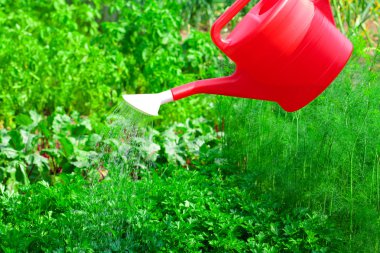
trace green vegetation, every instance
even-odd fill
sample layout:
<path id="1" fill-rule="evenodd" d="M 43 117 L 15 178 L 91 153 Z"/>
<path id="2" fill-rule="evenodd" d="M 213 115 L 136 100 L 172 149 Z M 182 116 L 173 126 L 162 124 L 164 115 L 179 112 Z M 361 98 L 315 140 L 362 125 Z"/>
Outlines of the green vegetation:
<path id="1" fill-rule="evenodd" d="M 163 106 L 159 117 L 150 119 L 130 109 L 120 99 L 122 93 L 157 92 L 197 79 L 221 76 L 231 73 L 234 67 L 212 44 L 208 31 L 213 21 L 232 1 L 146 1 L 66 0 L 16 1 L 0 0 L 0 252 L 300 252 L 380 252 L 380 149 L 379 12 L 379 1 L 332 1 L 338 26 L 354 42 L 355 52 L 345 70 L 323 94 L 304 109 L 294 113 L 287 113 L 274 103 L 216 96 L 196 96 Z"/>
<path id="2" fill-rule="evenodd" d="M 306 250 L 325 252 L 330 244 L 335 240 L 334 231 L 328 223 L 326 216 L 311 213 L 301 208 L 285 214 L 273 203 L 257 201 L 244 191 L 230 185 L 215 173 L 211 175 L 204 175 L 200 172 L 183 170 L 169 166 L 164 173 L 160 170 L 144 177 L 136 183 L 130 177 L 111 175 L 110 179 L 93 187 L 79 177 L 63 176 L 61 182 L 52 187 L 43 182 L 27 187 L 21 188 L 18 196 L 5 195 L 1 197 L 2 209 L 1 213 L 0 236 L 3 251 L 7 252 L 36 251 L 40 249 L 48 251 L 56 250 L 60 252 L 97 252 L 101 251 L 116 252 L 128 250 L 132 252 L 193 252 L 197 251 L 216 252 L 226 251 L 239 252 L 245 251 L 276 252 L 283 248 L 291 252 L 302 252 Z"/>
<path id="3" fill-rule="evenodd" d="M 215 75 L 217 71 L 217 49 L 211 45 L 207 34 L 195 31 L 182 43 L 180 32 L 183 22 L 174 14 L 181 5 L 151 1 L 145 4 L 129 1 L 117 1 L 111 5 L 103 5 L 98 1 L 91 5 L 81 1 L 71 4 L 59 0 L 52 1 L 1 1 L 0 6 L 0 60 L 2 67 L 0 71 L 0 80 L 2 87 L 0 94 L 1 103 L 0 120 L 6 126 L 15 127 L 14 120 L 17 115 L 34 110 L 49 115 L 58 107 L 63 107 L 68 114 L 74 110 L 84 115 L 96 114 L 100 117 L 110 110 L 124 90 L 130 93 L 159 91 L 208 75 Z M 112 19 L 112 15 L 118 16 L 117 22 L 101 22 L 102 19 Z"/>

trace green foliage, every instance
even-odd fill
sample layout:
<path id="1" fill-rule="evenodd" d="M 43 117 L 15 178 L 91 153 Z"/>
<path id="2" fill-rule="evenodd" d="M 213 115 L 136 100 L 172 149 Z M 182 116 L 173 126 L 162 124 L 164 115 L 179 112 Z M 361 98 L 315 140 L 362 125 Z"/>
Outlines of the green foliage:
<path id="1" fill-rule="evenodd" d="M 90 149 L 91 143 L 94 139 L 99 139 L 98 135 L 92 133 L 92 127 L 89 119 L 80 117 L 79 114 L 74 112 L 70 118 L 58 110 L 48 117 L 43 117 L 32 110 L 29 114 L 21 114 L 16 117 L 16 121 L 21 125 L 17 128 L 10 131 L 3 129 L 0 136 L 0 149 L 1 153 L 0 160 L 0 165 L 1 173 L 0 182 L 5 185 L 11 192 L 16 190 L 19 183 L 27 184 L 41 180 L 45 180 L 50 182 L 54 182 L 54 176 L 63 172 L 70 173 L 74 170 L 75 166 L 81 168 L 85 166 L 78 166 L 86 163 L 89 168 L 88 160 L 93 153 Z"/>
<path id="2" fill-rule="evenodd" d="M 0 120 L 5 120 L 5 125 L 14 126 L 13 121 L 15 116 L 21 113 L 26 113 L 31 109 L 48 114 L 61 105 L 67 112 L 75 109 L 82 113 L 88 114 L 93 109 L 101 110 L 104 105 L 115 100 L 116 96 L 121 92 L 121 79 L 126 73 L 121 54 L 116 52 L 109 54 L 91 41 L 90 37 L 98 34 L 98 25 L 95 20 L 99 15 L 98 11 L 86 4 L 75 5 L 69 5 L 62 1 L 4 1 L 0 6 L 0 34 L 1 90 L 0 101 L 2 105 L 0 111 Z"/>
<path id="3" fill-rule="evenodd" d="M 207 121 L 203 118 L 199 118 L 195 120 L 187 120 L 185 124 L 181 123 L 174 124 L 170 127 L 167 128 L 162 132 L 155 131 L 157 143 L 159 143 L 162 148 L 160 153 L 159 162 L 160 164 L 164 164 L 168 163 L 181 165 L 184 166 L 194 166 L 194 164 L 198 164 L 200 159 L 209 156 L 212 161 L 218 155 L 210 155 L 213 153 L 217 154 L 219 148 L 221 133 L 217 133 L 213 128 L 206 123 Z"/>
<path id="4" fill-rule="evenodd" d="M 185 57 L 185 67 L 186 73 L 197 73 L 199 78 L 209 78 L 210 76 L 215 77 L 219 76 L 224 73 L 221 73 L 220 68 L 222 64 L 226 64 L 227 59 L 224 57 L 218 55 L 216 48 L 211 42 L 211 39 L 208 33 L 200 32 L 195 30 L 191 30 L 187 38 L 184 42 L 182 48 L 183 46 Z"/>
<path id="5" fill-rule="evenodd" d="M 208 66 L 214 65 L 218 49 L 210 46 L 211 42 L 207 34 L 192 32 L 187 43 L 187 38 L 182 38 L 180 31 L 183 23 L 177 11 L 184 7 L 180 3 L 149 1 L 142 3 L 127 1 L 118 1 L 111 3 L 96 1 L 91 5 L 80 0 L 70 4 L 62 0 L 53 1 L 4 1 L 0 3 L 0 92 L 0 121 L 3 125 L 14 127 L 15 116 L 32 110 L 49 115 L 59 106 L 67 112 L 77 111 L 81 114 L 104 114 L 114 105 L 122 93 L 158 92 L 205 76 L 206 72 L 212 76 L 216 74 L 217 70 L 207 71 Z M 117 17 L 112 21 L 113 16 Z"/>
<path id="6" fill-rule="evenodd" d="M 141 180 L 133 182 L 129 176 L 118 176 L 113 173 L 107 181 L 91 186 L 80 177 L 63 175 L 61 181 L 53 187 L 44 182 L 20 188 L 20 195 L 3 194 L 0 198 L 0 249 L 5 252 L 38 252 L 42 250 L 48 252 L 97 252 L 101 251 L 160 252 L 280 252 L 326 252 L 336 239 L 325 217 L 309 213 L 304 210 L 295 210 L 291 213 L 285 214 L 268 202 L 264 204 L 237 188 L 231 187 L 218 175 L 205 176 L 195 171 L 189 171 L 175 167 L 167 167 L 152 174 L 145 174 Z"/>
<path id="7" fill-rule="evenodd" d="M 301 210 L 294 210 L 294 213 L 284 216 L 279 209 L 274 209 L 270 202 L 264 204 L 256 200 L 247 193 L 226 184 L 220 176 L 214 175 L 208 178 L 194 171 L 190 172 L 177 169 L 171 172 L 166 170 L 167 178 L 162 175 L 158 178 L 164 178 L 155 182 L 146 194 L 152 205 L 143 211 L 145 215 L 138 220 L 139 230 L 148 231 L 148 234 L 143 234 L 141 240 L 147 251 L 153 251 L 157 245 L 161 246 L 160 250 L 164 252 L 275 252 L 285 251 L 296 252 L 314 251 L 321 252 L 326 251 L 330 244 L 331 228 L 327 223 L 325 217 L 314 215 L 310 215 Z"/>
<path id="8" fill-rule="evenodd" d="M 21 184 L 27 185 L 31 182 L 36 182 L 42 180 L 54 184 L 62 173 L 69 174 L 74 172 L 86 176 L 99 169 L 119 169 L 133 163 L 136 169 L 146 169 L 147 163 L 151 166 L 168 163 L 186 166 L 193 166 L 199 163 L 200 158 L 210 156 L 208 160 L 212 163 L 220 146 L 220 136 L 208 125 L 206 120 L 202 118 L 188 120 L 185 124 L 177 123 L 160 132 L 150 127 L 144 129 L 134 130 L 143 123 L 134 121 L 136 117 L 143 121 L 142 117 L 127 115 L 133 112 L 122 102 L 120 106 L 124 109 L 110 116 L 104 124 L 93 123 L 86 117 L 80 117 L 77 112 L 73 112 L 71 116 L 65 115 L 60 108 L 46 118 L 33 111 L 28 114 L 20 114 L 15 118 L 20 127 L 9 131 L 2 129 L 0 133 L 0 183 L 7 186 L 8 190 L 12 192 L 17 191 L 17 187 Z"/>

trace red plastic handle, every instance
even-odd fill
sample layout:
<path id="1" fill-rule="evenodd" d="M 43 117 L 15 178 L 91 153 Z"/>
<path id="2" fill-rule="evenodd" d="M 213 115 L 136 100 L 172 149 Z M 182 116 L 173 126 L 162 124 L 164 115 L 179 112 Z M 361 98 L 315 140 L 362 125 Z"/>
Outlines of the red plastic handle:
<path id="1" fill-rule="evenodd" d="M 334 26 L 336 25 L 334 19 L 333 13 L 331 8 L 330 1 L 328 0 L 312 0 L 312 1 L 315 5 L 326 17 Z"/>
<path id="2" fill-rule="evenodd" d="M 224 26 L 228 24 L 250 1 L 251 0 L 237 0 L 232 6 L 228 8 L 226 12 L 224 13 L 216 20 L 211 29 L 211 36 L 214 43 L 223 51 L 228 44 L 228 43 L 221 38 L 221 34 L 220 33 Z"/>

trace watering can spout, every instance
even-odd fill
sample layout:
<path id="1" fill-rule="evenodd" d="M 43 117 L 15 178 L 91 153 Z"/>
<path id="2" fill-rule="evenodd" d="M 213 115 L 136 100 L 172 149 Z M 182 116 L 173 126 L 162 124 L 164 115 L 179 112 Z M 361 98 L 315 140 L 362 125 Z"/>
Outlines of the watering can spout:
<path id="1" fill-rule="evenodd" d="M 127 95 L 123 95 L 123 99 L 131 106 L 135 109 L 143 113 L 154 116 L 158 116 L 158 112 L 160 108 L 161 105 L 169 102 L 173 101 L 173 96 L 171 91 L 169 90 L 163 92 L 155 94 L 139 94 Z"/>
<path id="2" fill-rule="evenodd" d="M 174 101 L 193 95 L 201 93 L 211 94 L 215 94 L 231 96 L 236 96 L 241 95 L 241 90 L 237 88 L 236 84 L 239 78 L 234 75 L 226 77 L 209 79 L 196 81 L 180 86 L 174 88 L 160 93 L 152 94 L 143 94 L 123 95 L 123 99 L 131 106 L 137 110 L 148 115 L 157 116 L 161 105 L 169 102 Z"/>
<path id="3" fill-rule="evenodd" d="M 193 82 L 177 87 L 176 87 L 171 90 L 173 95 L 174 100 L 178 100 L 189 96 L 202 93 L 205 94 L 210 94 L 231 96 L 235 96 L 242 91 L 238 89 L 237 85 L 239 78 L 236 74 L 229 76 L 225 77 L 200 80 Z"/>

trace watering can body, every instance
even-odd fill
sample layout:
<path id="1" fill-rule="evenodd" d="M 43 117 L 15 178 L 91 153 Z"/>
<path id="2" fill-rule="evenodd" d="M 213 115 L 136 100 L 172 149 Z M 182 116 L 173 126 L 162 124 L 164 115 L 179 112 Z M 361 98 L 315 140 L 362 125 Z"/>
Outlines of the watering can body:
<path id="1" fill-rule="evenodd" d="M 220 16 L 211 29 L 211 37 L 218 48 L 236 63 L 236 71 L 231 76 L 197 81 L 174 88 L 164 93 L 163 103 L 200 93 L 215 94 L 272 101 L 277 102 L 285 110 L 290 112 L 300 109 L 316 98 L 338 75 L 349 59 L 353 48 L 349 40 L 339 32 L 335 25 L 330 5 L 328 0 L 262 0 L 252 8 L 225 39 L 221 39 L 221 30 L 251 1 L 247 0 L 237 0 L 225 13 Z"/>

